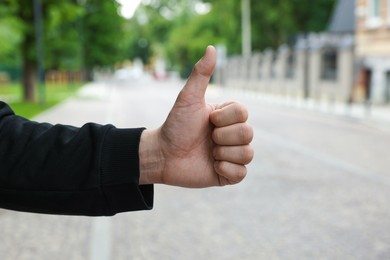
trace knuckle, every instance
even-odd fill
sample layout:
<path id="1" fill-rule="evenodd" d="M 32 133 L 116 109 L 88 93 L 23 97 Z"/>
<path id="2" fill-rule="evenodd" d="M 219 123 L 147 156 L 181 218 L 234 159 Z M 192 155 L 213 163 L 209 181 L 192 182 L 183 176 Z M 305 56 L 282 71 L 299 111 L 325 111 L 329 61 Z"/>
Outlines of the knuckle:
<path id="1" fill-rule="evenodd" d="M 222 129 L 215 129 L 212 134 L 212 138 L 215 143 L 220 144 L 224 137 L 223 136 L 223 131 L 220 130 Z"/>
<path id="2" fill-rule="evenodd" d="M 236 106 L 235 112 L 235 116 L 238 122 L 246 122 L 248 118 L 248 112 L 245 107 L 241 104 L 237 103 L 235 103 L 235 108 Z"/>
<path id="3" fill-rule="evenodd" d="M 197 62 L 193 68 L 193 74 L 202 76 L 206 77 L 211 76 L 207 74 L 209 73 L 207 73 L 205 64 L 201 60 Z"/>
<path id="4" fill-rule="evenodd" d="M 200 62 L 198 62 L 194 65 L 193 69 L 193 73 L 197 74 L 200 73 L 201 67 L 200 69 L 201 65 Z"/>
<path id="5" fill-rule="evenodd" d="M 219 110 L 217 110 L 213 112 L 210 116 L 211 122 L 216 126 L 221 126 L 222 124 L 222 119 L 221 114 Z"/>
<path id="6" fill-rule="evenodd" d="M 251 146 L 247 146 L 243 149 L 242 153 L 243 163 L 245 164 L 249 164 L 252 160 L 254 156 L 254 151 Z"/>
<path id="7" fill-rule="evenodd" d="M 215 171 L 220 174 L 224 172 L 224 162 L 222 161 L 217 161 L 216 163 L 215 161 L 214 167 Z"/>
<path id="8" fill-rule="evenodd" d="M 214 129 L 214 131 L 212 133 L 212 140 L 216 143 L 218 143 L 219 136 L 218 132 L 220 132 L 216 129 Z"/>
<path id="9" fill-rule="evenodd" d="M 216 146 L 218 147 L 215 147 L 213 151 L 213 155 L 214 159 L 220 160 L 219 159 L 223 158 L 223 150 L 220 146 Z"/>
<path id="10" fill-rule="evenodd" d="M 252 141 L 253 137 L 253 131 L 252 127 L 247 124 L 241 124 L 241 128 L 240 131 L 242 139 L 243 142 L 248 144 Z"/>
<path id="11" fill-rule="evenodd" d="M 236 183 L 238 183 L 242 181 L 245 177 L 247 173 L 247 168 L 245 166 L 241 166 L 241 168 L 240 166 L 238 170 L 237 168 L 237 173 L 236 173 L 234 181 L 236 181 Z"/>
<path id="12" fill-rule="evenodd" d="M 244 165 L 240 165 L 232 164 L 228 162 L 224 161 L 218 161 L 214 164 L 214 168 L 217 173 L 223 176 L 227 179 L 228 184 L 236 184 L 240 182 L 246 177 L 247 173 L 247 169 Z"/>

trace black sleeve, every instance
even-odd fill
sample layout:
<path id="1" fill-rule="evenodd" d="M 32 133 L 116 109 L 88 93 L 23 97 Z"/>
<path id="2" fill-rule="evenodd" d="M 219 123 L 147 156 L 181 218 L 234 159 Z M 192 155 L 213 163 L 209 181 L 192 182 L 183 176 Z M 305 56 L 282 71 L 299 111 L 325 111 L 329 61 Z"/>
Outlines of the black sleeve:
<path id="1" fill-rule="evenodd" d="M 153 185 L 139 186 L 139 146 L 140 138 L 143 128 L 131 129 L 118 129 L 111 125 L 102 126 L 90 123 L 80 128 L 62 125 L 53 125 L 45 123 L 36 123 L 15 115 L 8 105 L 0 101 L 0 207 L 14 210 L 41 213 L 98 216 L 108 216 L 121 212 L 148 209 L 153 207 Z"/>

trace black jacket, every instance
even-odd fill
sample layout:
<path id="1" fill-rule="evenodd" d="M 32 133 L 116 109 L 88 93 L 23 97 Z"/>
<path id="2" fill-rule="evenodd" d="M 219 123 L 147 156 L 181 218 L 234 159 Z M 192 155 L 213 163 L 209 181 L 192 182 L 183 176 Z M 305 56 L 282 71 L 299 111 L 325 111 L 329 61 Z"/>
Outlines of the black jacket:
<path id="1" fill-rule="evenodd" d="M 14 210 L 41 213 L 97 216 L 102 215 L 113 215 L 120 212 L 147 209 L 151 209 L 153 205 L 153 185 L 139 186 L 139 156 L 138 152 L 140 139 L 143 128 L 131 129 L 118 129 L 111 125 L 102 126 L 90 123 L 80 128 L 62 125 L 53 125 L 45 123 L 36 123 L 15 115 L 8 105 L 0 101 L 0 207 Z"/>

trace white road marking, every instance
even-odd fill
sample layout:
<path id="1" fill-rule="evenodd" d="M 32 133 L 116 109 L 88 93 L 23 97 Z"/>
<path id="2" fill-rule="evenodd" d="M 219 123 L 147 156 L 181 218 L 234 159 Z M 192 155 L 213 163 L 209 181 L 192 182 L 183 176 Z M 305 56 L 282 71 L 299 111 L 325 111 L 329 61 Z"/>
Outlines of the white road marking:
<path id="1" fill-rule="evenodd" d="M 91 260 L 107 260 L 111 259 L 112 239 L 112 232 L 111 234 L 112 227 L 111 218 L 107 217 L 98 217 L 93 219 L 92 228 L 91 240 L 90 257 Z"/>

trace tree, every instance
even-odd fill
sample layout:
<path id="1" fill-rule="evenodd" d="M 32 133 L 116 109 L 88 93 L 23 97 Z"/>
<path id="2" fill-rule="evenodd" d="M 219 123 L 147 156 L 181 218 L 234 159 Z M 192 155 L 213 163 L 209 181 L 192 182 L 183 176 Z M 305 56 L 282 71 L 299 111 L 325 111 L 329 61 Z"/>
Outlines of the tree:
<path id="1" fill-rule="evenodd" d="M 82 46 L 80 40 L 81 32 L 80 23 L 81 17 L 85 12 L 84 8 L 75 1 L 57 1 L 55 5 L 50 7 L 50 8 L 47 12 L 47 16 L 45 26 L 45 67 L 49 69 L 60 70 L 80 70 L 82 66 Z"/>
<path id="2" fill-rule="evenodd" d="M 182 15 L 181 11 L 176 11 L 176 9 L 185 9 L 179 5 L 182 1 L 175 0 L 171 1 L 156 1 L 156 0 L 146 5 L 141 5 L 138 9 L 133 19 L 127 22 L 126 31 L 129 36 L 127 40 L 128 51 L 127 54 L 128 59 L 141 58 L 144 63 L 149 63 L 153 55 L 160 54 L 160 56 L 168 43 L 170 31 L 175 27 L 175 22 L 177 19 L 177 15 Z"/>
<path id="3" fill-rule="evenodd" d="M 202 53 L 207 44 L 222 44 L 226 46 L 230 55 L 239 54 L 241 50 L 241 2 L 236 0 L 203 0 L 204 3 L 212 4 L 211 11 L 202 15 L 197 13 L 193 7 L 201 1 L 191 0 L 149 0 L 146 5 L 141 6 L 132 20 L 132 29 L 136 35 L 148 42 L 147 49 L 143 49 L 144 60 L 154 54 L 155 46 L 160 46 L 159 50 L 163 49 L 167 58 L 171 64 L 175 64 L 185 77 L 195 61 Z M 254 49 L 261 50 L 268 48 L 276 48 L 290 40 L 295 35 L 302 32 L 320 31 L 326 28 L 335 0 L 319 0 L 314 2 L 310 0 L 293 0 L 289 1 L 277 0 L 264 0 L 260 1 L 251 1 L 252 33 L 252 45 Z M 132 46 L 135 50 L 140 51 L 137 47 L 137 38 L 134 37 Z M 147 22 L 137 24 L 136 20 L 142 20 L 146 16 Z"/>
<path id="4" fill-rule="evenodd" d="M 29 101 L 31 102 L 35 100 L 35 83 L 36 61 L 37 59 L 36 54 L 34 28 L 34 16 L 33 12 L 34 8 L 32 1 L 18 0 L 2 0 L 1 10 L 9 17 L 12 17 L 13 24 L 17 24 L 17 26 L 13 26 L 10 22 L 5 28 L 12 30 L 20 37 L 18 39 L 13 41 L 9 39 L 5 41 L 9 44 L 14 44 L 19 47 L 19 51 L 22 69 L 22 75 L 23 97 L 25 101 Z M 46 39 L 46 43 L 51 40 L 49 32 L 53 32 L 57 29 L 60 20 L 66 23 L 67 21 L 64 14 L 72 14 L 77 6 L 75 1 L 62 0 L 58 1 L 43 0 L 42 3 L 43 17 Z M 53 46 L 47 49 L 47 53 L 55 52 L 55 45 L 46 44 L 46 46 Z M 65 55 L 60 55 L 56 52 L 56 59 L 59 60 Z M 63 37 L 59 37 L 63 43 L 68 39 Z M 62 50 L 66 50 L 66 48 L 62 48 Z M 14 48 L 12 52 L 16 52 Z M 69 17 L 75 17 L 70 15 Z M 46 63 L 50 64 L 50 61 Z"/>
<path id="5" fill-rule="evenodd" d="M 230 55 L 239 54 L 241 50 L 241 1 L 233 0 L 145 0 L 132 19 L 128 21 L 118 15 L 118 4 L 113 0 L 42 0 L 45 37 L 45 65 L 47 69 L 64 69 L 68 70 L 85 69 L 90 72 L 96 67 L 111 67 L 123 59 L 140 57 L 147 64 L 155 56 L 165 57 L 171 65 L 180 70 L 183 76 L 187 76 L 192 66 L 208 44 L 225 44 Z M 251 4 L 252 20 L 252 45 L 254 49 L 277 48 L 280 44 L 288 42 L 296 33 L 324 30 L 336 0 L 293 0 L 288 1 L 278 0 L 268 0 L 256 1 L 252 0 Z M 36 58 L 35 54 L 34 23 L 32 0 L 0 0 L 0 60 L 17 64 L 18 56 L 23 68 L 22 80 L 25 100 L 34 100 L 34 89 Z M 211 6 L 211 10 L 207 13 L 196 12 L 196 6 L 202 3 Z"/>
<path id="6" fill-rule="evenodd" d="M 131 58 L 138 56 L 142 57 L 145 62 L 149 61 L 152 55 L 164 56 L 169 63 L 178 65 L 176 68 L 180 70 L 183 76 L 187 75 L 190 69 L 199 56 L 203 54 L 204 49 L 207 44 L 218 44 L 226 40 L 218 30 L 223 27 L 217 24 L 220 22 L 218 15 L 206 16 L 196 13 L 194 6 L 200 1 L 192 0 L 185 1 L 175 0 L 155 0 L 141 6 L 137 11 L 134 18 L 128 22 L 133 35 L 130 45 L 133 50 Z M 145 41 L 148 45 L 142 46 Z M 228 1 L 230 4 L 235 2 Z"/>
<path id="7" fill-rule="evenodd" d="M 293 0 L 289 1 L 277 0 L 269 0 L 267 1 L 252 1 L 252 6 L 251 10 L 252 16 L 252 45 L 254 49 L 262 50 L 269 47 L 276 48 L 282 44 L 288 42 L 291 37 L 300 33 L 315 32 L 326 30 L 327 25 L 336 0 L 320 0 L 316 1 L 306 0 Z"/>
<path id="8" fill-rule="evenodd" d="M 21 41 L 22 37 L 21 30 L 22 30 L 22 26 L 18 19 L 13 16 L 11 11 L 3 6 L 0 5 L 0 59 L 4 65 L 13 66 L 19 65 L 18 62 L 17 51 L 17 47 Z"/>
<path id="9" fill-rule="evenodd" d="M 81 1 L 77 0 L 41 0 L 43 13 L 45 52 L 45 69 L 63 69 L 70 70 L 81 69 L 84 65 L 89 72 L 95 67 L 113 66 L 116 62 L 122 58 L 124 46 L 123 41 L 123 30 L 124 20 L 117 12 L 117 3 L 113 0 L 100 1 L 96 0 Z M 33 4 L 31 0 L 0 0 L 0 26 L 6 28 L 0 32 L 0 45 L 0 56 L 6 57 L 15 52 L 15 46 L 18 46 L 22 69 L 22 82 L 25 101 L 34 101 L 34 86 L 36 74 L 36 50 L 35 45 Z M 12 36 L 7 39 L 7 35 Z"/>
<path id="10" fill-rule="evenodd" d="M 84 6 L 85 12 L 82 18 L 82 41 L 84 57 L 84 62 L 90 78 L 91 80 L 91 72 L 94 67 L 99 67 L 112 66 L 123 58 L 124 52 L 124 19 L 118 15 L 118 4 L 114 1 L 88 0 Z"/>

